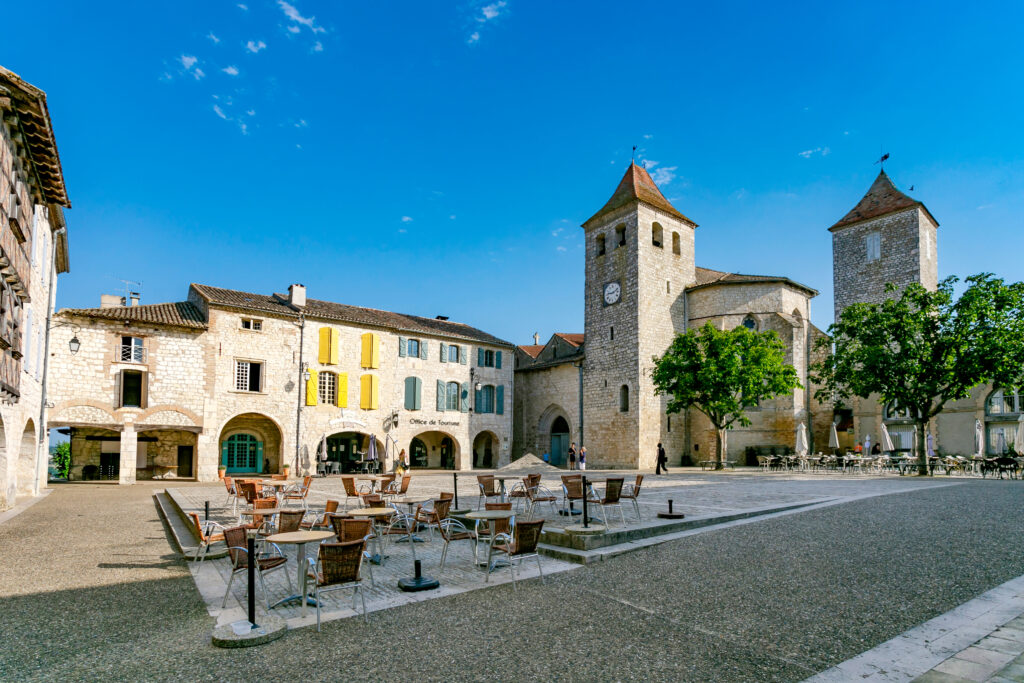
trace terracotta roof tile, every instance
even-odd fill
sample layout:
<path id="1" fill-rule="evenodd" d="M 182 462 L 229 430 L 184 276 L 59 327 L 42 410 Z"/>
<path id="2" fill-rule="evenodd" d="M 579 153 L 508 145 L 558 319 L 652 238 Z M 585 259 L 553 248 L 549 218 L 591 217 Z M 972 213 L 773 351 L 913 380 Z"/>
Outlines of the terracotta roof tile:
<path id="1" fill-rule="evenodd" d="M 893 182 L 882 169 L 870 187 L 868 191 L 855 207 L 829 229 L 832 230 L 899 211 L 915 207 L 919 207 L 932 216 L 921 202 L 913 199 L 897 189 Z"/>
<path id="2" fill-rule="evenodd" d="M 696 282 L 687 288 L 688 291 L 720 284 L 743 284 L 765 282 L 776 282 L 788 284 L 796 288 L 804 290 L 814 296 L 818 294 L 817 290 L 782 276 L 762 275 L 731 273 L 698 267 L 695 266 Z"/>
<path id="3" fill-rule="evenodd" d="M 119 306 L 107 308 L 63 309 L 59 313 L 92 318 L 134 322 L 199 329 L 204 329 L 208 326 L 201 310 L 190 302 L 167 303 L 132 306 Z"/>
<path id="4" fill-rule="evenodd" d="M 521 345 L 517 347 L 526 354 L 532 358 L 536 359 L 537 357 L 545 347 L 544 345 Z"/>
<path id="5" fill-rule="evenodd" d="M 573 346 L 581 346 L 584 342 L 584 334 L 580 333 L 555 333 L 555 336 L 557 336 Z"/>
<path id="6" fill-rule="evenodd" d="M 612 196 L 600 210 L 583 223 L 584 227 L 599 218 L 633 202 L 643 202 L 679 219 L 696 226 L 694 222 L 676 209 L 662 194 L 656 184 L 646 170 L 633 163 L 627 170 Z"/>

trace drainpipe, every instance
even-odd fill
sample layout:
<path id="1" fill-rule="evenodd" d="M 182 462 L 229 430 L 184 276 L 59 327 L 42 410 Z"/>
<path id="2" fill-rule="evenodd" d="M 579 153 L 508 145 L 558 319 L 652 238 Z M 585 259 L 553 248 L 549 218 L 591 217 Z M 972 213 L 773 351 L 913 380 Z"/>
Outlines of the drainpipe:
<path id="1" fill-rule="evenodd" d="M 41 453 L 48 442 L 48 430 L 46 426 L 48 366 L 49 356 L 50 330 L 55 301 L 57 238 L 66 233 L 66 228 L 62 227 L 53 232 L 51 249 L 52 253 L 52 259 L 50 265 L 48 297 L 48 303 L 44 336 L 43 357 L 43 367 L 41 383 L 41 398 L 38 430 L 39 434 L 36 452 L 34 495 L 38 495 L 41 489 L 40 474 L 40 461 Z"/>
<path id="2" fill-rule="evenodd" d="M 305 321 L 304 314 L 300 313 L 299 319 L 300 335 L 299 361 L 298 378 L 298 389 L 296 420 L 296 433 L 295 456 L 294 470 L 297 475 L 299 473 L 301 440 L 300 436 L 301 432 L 301 416 L 305 392 L 304 369 L 304 329 Z"/>
<path id="3" fill-rule="evenodd" d="M 581 360 L 575 364 L 578 370 L 578 388 L 579 398 L 578 402 L 579 418 L 579 439 L 580 447 L 582 448 L 584 444 L 584 424 L 583 401 L 583 361 Z"/>
<path id="4" fill-rule="evenodd" d="M 810 322 L 811 304 L 808 299 L 807 308 L 807 315 L 804 321 L 805 329 L 805 351 L 804 374 L 806 387 L 805 390 L 805 407 L 808 436 L 808 452 L 814 454 L 814 439 L 811 406 L 811 387 L 809 369 L 810 364 L 811 346 L 811 320 Z"/>

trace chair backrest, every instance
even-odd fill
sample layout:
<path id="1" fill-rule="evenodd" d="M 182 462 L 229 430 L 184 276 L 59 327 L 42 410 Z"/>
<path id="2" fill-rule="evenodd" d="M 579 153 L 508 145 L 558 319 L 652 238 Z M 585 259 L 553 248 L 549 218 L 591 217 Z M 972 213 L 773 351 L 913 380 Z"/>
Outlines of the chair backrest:
<path id="1" fill-rule="evenodd" d="M 224 530 L 225 539 L 231 561 L 235 568 L 248 567 L 248 556 L 247 552 L 238 551 L 238 548 L 247 549 L 247 542 L 246 527 L 241 526 L 229 528 Z"/>
<path id="2" fill-rule="evenodd" d="M 234 482 L 232 477 L 225 476 L 223 479 L 224 484 L 228 493 L 235 493 L 234 486 Z"/>
<path id="3" fill-rule="evenodd" d="M 288 476 L 283 474 L 272 474 L 270 479 L 277 481 L 286 481 L 288 478 Z"/>
<path id="4" fill-rule="evenodd" d="M 252 505 L 254 500 L 258 497 L 256 485 L 254 482 L 244 481 L 238 484 L 239 491 L 246 500 L 247 504 Z"/>
<path id="5" fill-rule="evenodd" d="M 191 512 L 188 514 L 192 521 L 198 538 L 201 542 L 206 540 L 203 526 L 197 513 Z"/>
<path id="6" fill-rule="evenodd" d="M 444 500 L 454 500 L 454 493 L 448 492 L 439 492 L 439 499 Z"/>
<path id="7" fill-rule="evenodd" d="M 633 492 L 634 496 L 638 495 L 641 489 L 643 479 L 645 475 L 639 474 L 636 477 L 636 481 L 634 485 Z"/>
<path id="8" fill-rule="evenodd" d="M 493 533 L 509 533 L 510 529 L 510 518 L 490 520 L 489 526 L 493 531 Z M 512 502 L 504 502 L 502 503 L 485 503 L 485 510 L 497 510 L 512 511 Z"/>
<path id="9" fill-rule="evenodd" d="M 365 545 L 365 541 L 361 538 L 357 540 L 335 543 L 324 543 L 319 546 L 319 557 L 322 574 L 322 585 L 332 585 L 352 582 L 360 580 L 359 574 Z"/>
<path id="10" fill-rule="evenodd" d="M 305 513 L 301 508 L 297 510 L 284 510 L 279 513 L 278 529 L 278 533 L 285 533 L 299 530 Z"/>
<path id="11" fill-rule="evenodd" d="M 515 525 L 513 554 L 531 554 L 536 552 L 541 535 L 541 531 L 545 520 L 540 519 L 532 521 L 516 521 Z"/>
<path id="12" fill-rule="evenodd" d="M 495 495 L 498 493 L 496 481 L 493 475 L 477 475 L 477 479 L 483 495 Z"/>
<path id="13" fill-rule="evenodd" d="M 302 491 L 304 495 L 307 493 L 311 485 L 313 479 L 313 475 L 306 475 L 303 479 L 302 487 Z"/>
<path id="14" fill-rule="evenodd" d="M 407 493 L 411 480 L 411 474 L 404 474 L 402 477 L 399 493 L 401 496 Z"/>
<path id="15" fill-rule="evenodd" d="M 348 542 L 357 540 L 361 540 L 367 535 L 371 533 L 372 527 L 372 520 L 364 518 L 350 518 L 339 515 L 331 515 L 330 521 L 339 542 Z"/>
<path id="16" fill-rule="evenodd" d="M 380 488 L 385 489 L 396 480 L 397 476 L 396 474 L 389 474 L 387 475 L 383 475 L 384 478 L 380 481 Z"/>
<path id="17" fill-rule="evenodd" d="M 433 514 L 435 515 L 436 521 L 447 519 L 452 502 L 451 499 L 440 498 L 433 501 Z"/>
<path id="18" fill-rule="evenodd" d="M 608 478 L 606 482 L 604 502 L 608 504 L 614 504 L 619 502 L 621 493 L 624 483 L 624 478 Z"/>
<path id="19" fill-rule="evenodd" d="M 540 485 L 541 481 L 542 475 L 538 473 L 527 475 L 526 480 L 528 488 L 534 488 Z"/>
<path id="20" fill-rule="evenodd" d="M 356 489 L 354 477 L 348 476 L 344 476 L 342 480 L 346 496 L 351 497 L 358 497 L 358 493 Z"/>
<path id="21" fill-rule="evenodd" d="M 340 504 L 338 500 L 331 499 L 326 502 L 325 509 L 325 515 L 324 519 L 326 520 L 327 516 L 331 514 L 336 512 Z"/>
<path id="22" fill-rule="evenodd" d="M 582 476 L 563 475 L 562 478 L 563 486 L 567 499 L 582 499 L 583 495 Z"/>
<path id="23" fill-rule="evenodd" d="M 274 498 L 256 498 L 252 500 L 253 509 L 272 509 L 277 507 L 277 500 Z M 264 515 L 253 515 L 253 523 L 259 525 L 263 523 L 264 519 Z"/>
<path id="24" fill-rule="evenodd" d="M 374 493 L 364 494 L 360 496 L 363 503 L 368 507 L 373 507 L 378 506 L 383 504 L 383 498 L 380 494 Z"/>

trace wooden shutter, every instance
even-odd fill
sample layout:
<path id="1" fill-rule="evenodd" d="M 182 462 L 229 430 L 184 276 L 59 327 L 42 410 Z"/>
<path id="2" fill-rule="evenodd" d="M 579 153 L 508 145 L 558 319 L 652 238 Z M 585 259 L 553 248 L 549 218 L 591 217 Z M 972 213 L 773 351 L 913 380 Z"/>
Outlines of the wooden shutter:
<path id="1" fill-rule="evenodd" d="M 379 404 L 379 379 L 374 375 L 367 374 L 360 377 L 360 395 L 360 407 L 365 410 L 374 410 L 378 408 Z"/>
<path id="2" fill-rule="evenodd" d="M 503 415 L 504 411 L 504 385 L 497 385 L 495 389 L 495 412 L 499 415 Z"/>
<path id="3" fill-rule="evenodd" d="M 337 365 L 340 360 L 340 331 L 336 329 L 330 328 L 330 355 L 329 360 L 330 364 Z"/>
<path id="4" fill-rule="evenodd" d="M 330 364 L 330 355 L 331 329 L 327 327 L 321 327 L 319 330 L 319 337 L 318 360 L 320 364 Z"/>
<path id="5" fill-rule="evenodd" d="M 370 375 L 370 410 L 376 410 L 379 406 L 379 378 L 375 375 Z"/>
<path id="6" fill-rule="evenodd" d="M 427 340 L 420 340 L 420 348 L 419 355 L 420 359 L 425 360 L 427 359 Z"/>
<path id="7" fill-rule="evenodd" d="M 264 465 L 264 443 L 261 441 L 256 441 L 256 461 L 255 465 L 258 472 L 266 472 L 267 468 Z"/>
<path id="8" fill-rule="evenodd" d="M 478 358 L 477 367 L 484 367 L 485 363 L 485 352 L 483 348 L 478 348 Z"/>
<path id="9" fill-rule="evenodd" d="M 403 337 L 399 337 L 398 342 L 398 357 L 407 357 L 407 340 Z"/>
<path id="10" fill-rule="evenodd" d="M 370 333 L 370 345 L 371 343 L 370 356 L 371 368 L 378 369 L 380 360 L 380 344 L 379 335 L 375 333 Z"/>
<path id="11" fill-rule="evenodd" d="M 221 464 L 227 467 L 229 463 L 228 462 L 229 445 L 227 441 L 224 441 L 221 445 Z"/>
<path id="12" fill-rule="evenodd" d="M 468 356 L 468 347 L 464 346 L 458 346 L 459 351 L 458 353 L 459 359 L 459 363 L 465 365 L 467 364 Z"/>
<path id="13" fill-rule="evenodd" d="M 421 410 L 422 386 L 422 380 L 418 378 L 415 378 L 414 407 L 415 410 Z"/>
<path id="14" fill-rule="evenodd" d="M 461 384 L 460 391 L 460 408 L 461 412 L 469 412 L 469 383 L 467 382 Z"/>
<path id="15" fill-rule="evenodd" d="M 404 404 L 406 410 L 416 410 L 416 405 L 415 395 L 416 391 L 416 377 L 407 377 L 405 380 L 405 397 Z"/>
<path id="16" fill-rule="evenodd" d="M 144 409 L 148 407 L 148 396 L 149 376 L 149 372 L 141 372 L 140 385 L 140 408 Z"/>
<path id="17" fill-rule="evenodd" d="M 114 405 L 115 409 L 122 407 L 123 396 L 122 395 L 122 379 L 124 371 L 122 370 L 115 375 L 115 388 Z"/>
<path id="18" fill-rule="evenodd" d="M 495 369 L 501 369 L 502 365 L 502 352 L 499 350 L 495 352 Z"/>
<path id="19" fill-rule="evenodd" d="M 306 406 L 315 406 L 318 402 L 318 374 L 316 370 L 309 370 L 310 376 L 306 383 Z"/>
<path id="20" fill-rule="evenodd" d="M 363 368 L 369 368 L 372 364 L 372 333 L 367 332 L 361 335 L 361 357 L 360 366 Z"/>
<path id="21" fill-rule="evenodd" d="M 348 378 L 347 373 L 337 373 L 337 383 L 336 406 L 342 408 L 348 407 Z"/>
<path id="22" fill-rule="evenodd" d="M 448 345 L 443 342 L 439 344 L 440 348 L 440 362 L 445 363 L 447 362 Z"/>
<path id="23" fill-rule="evenodd" d="M 437 380 L 436 385 L 436 409 L 441 412 L 445 411 L 446 384 L 441 380 Z"/>

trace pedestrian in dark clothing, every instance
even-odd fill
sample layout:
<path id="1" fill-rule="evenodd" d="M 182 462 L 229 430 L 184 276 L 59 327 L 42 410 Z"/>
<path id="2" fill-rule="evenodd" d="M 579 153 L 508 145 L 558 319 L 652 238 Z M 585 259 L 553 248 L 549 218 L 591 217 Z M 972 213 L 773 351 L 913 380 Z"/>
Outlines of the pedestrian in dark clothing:
<path id="1" fill-rule="evenodd" d="M 660 475 L 663 471 L 668 474 L 667 465 L 667 454 L 660 442 L 657 447 L 657 462 L 655 475 Z"/>
<path id="2" fill-rule="evenodd" d="M 568 450 L 569 470 L 576 470 L 576 453 L 575 442 L 572 442 Z"/>

